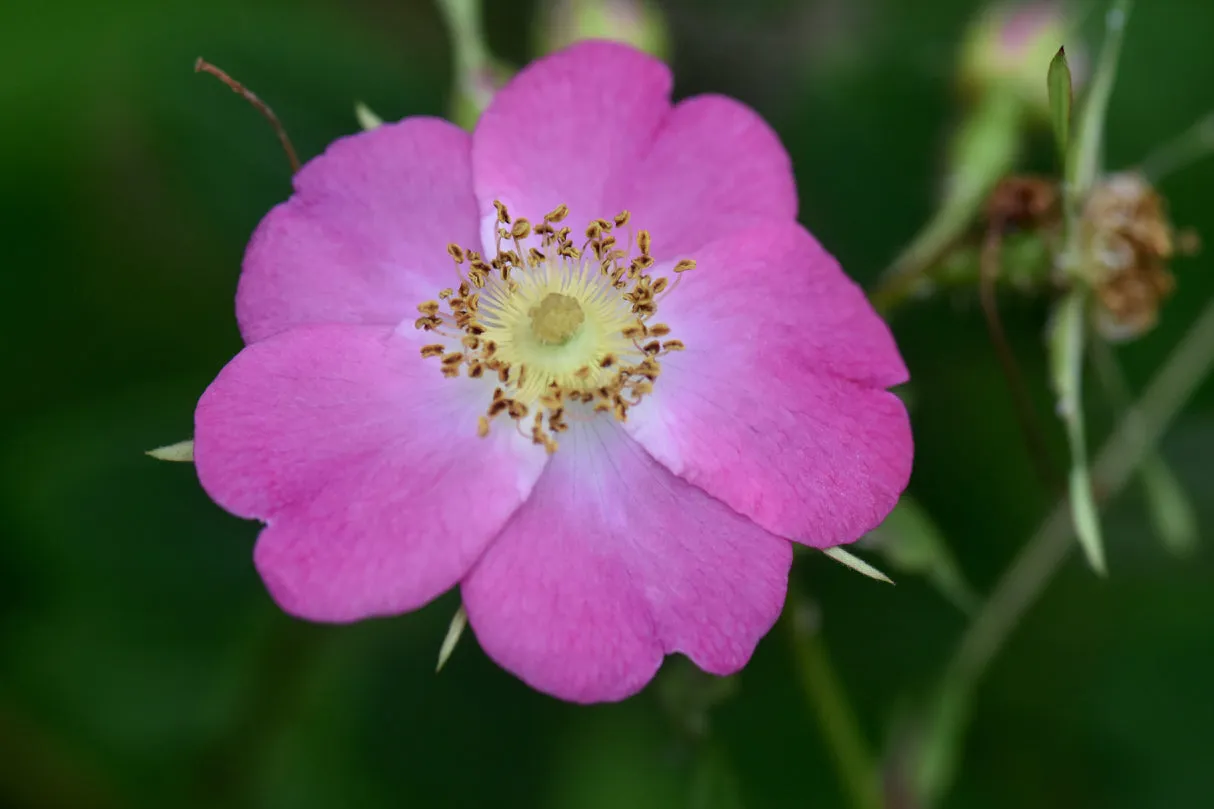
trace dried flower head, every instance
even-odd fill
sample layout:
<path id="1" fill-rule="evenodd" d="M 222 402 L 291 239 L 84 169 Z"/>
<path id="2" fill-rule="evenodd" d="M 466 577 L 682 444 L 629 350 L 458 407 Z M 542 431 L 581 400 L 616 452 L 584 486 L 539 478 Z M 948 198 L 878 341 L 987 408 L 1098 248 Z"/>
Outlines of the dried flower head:
<path id="1" fill-rule="evenodd" d="M 1080 220 L 1081 274 L 1094 291 L 1097 303 L 1096 325 L 1109 339 L 1126 339 L 1143 334 L 1156 324 L 1163 301 L 1172 294 L 1176 283 L 1168 265 L 1177 251 L 1176 235 L 1168 217 L 1163 199 L 1142 174 L 1134 172 L 1122 172 L 1109 175 L 1096 185 L 1086 201 Z"/>

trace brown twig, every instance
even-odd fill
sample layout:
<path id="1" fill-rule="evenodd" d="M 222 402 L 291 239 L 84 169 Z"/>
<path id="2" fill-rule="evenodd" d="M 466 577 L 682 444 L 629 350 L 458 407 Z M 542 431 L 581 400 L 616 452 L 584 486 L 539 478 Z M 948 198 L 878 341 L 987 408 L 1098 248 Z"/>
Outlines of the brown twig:
<path id="1" fill-rule="evenodd" d="M 1018 422 L 1028 444 L 1028 448 L 1039 478 L 1053 495 L 1064 490 L 1064 482 L 1046 441 L 1040 424 L 1034 413 L 1034 407 L 1018 363 L 1007 339 L 997 304 L 996 283 L 1000 271 L 1003 222 L 992 222 L 983 242 L 980 257 L 979 296 L 989 335 L 1011 394 Z"/>
<path id="2" fill-rule="evenodd" d="M 291 167 L 292 173 L 298 172 L 300 168 L 300 163 L 295 150 L 285 129 L 271 108 L 257 96 L 243 85 L 221 69 L 199 57 L 196 61 L 194 66 L 195 72 L 205 72 L 214 76 L 247 101 L 271 124 L 285 153 Z"/>

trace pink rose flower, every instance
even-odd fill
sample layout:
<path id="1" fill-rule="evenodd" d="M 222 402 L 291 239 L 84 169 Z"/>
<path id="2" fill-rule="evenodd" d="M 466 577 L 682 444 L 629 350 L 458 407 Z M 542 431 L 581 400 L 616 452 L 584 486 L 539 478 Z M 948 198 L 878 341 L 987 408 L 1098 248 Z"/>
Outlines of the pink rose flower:
<path id="1" fill-rule="evenodd" d="M 908 376 L 888 329 L 832 257 L 796 222 L 797 199 L 790 162 L 777 137 L 752 110 L 728 98 L 701 95 L 671 106 L 671 75 L 663 63 L 621 44 L 583 43 L 533 63 L 499 92 L 472 134 L 441 120 L 417 117 L 341 139 L 297 173 L 294 196 L 268 213 L 249 243 L 237 296 L 237 317 L 247 345 L 204 392 L 196 411 L 195 461 L 203 488 L 234 515 L 264 521 L 253 559 L 273 598 L 286 612 L 312 621 L 347 622 L 416 610 L 457 584 L 478 642 L 495 661 L 537 689 L 577 703 L 621 699 L 643 688 L 669 653 L 683 653 L 709 673 L 739 671 L 782 611 L 794 541 L 822 549 L 854 540 L 883 521 L 907 483 L 913 454 L 907 412 L 888 388 Z"/>

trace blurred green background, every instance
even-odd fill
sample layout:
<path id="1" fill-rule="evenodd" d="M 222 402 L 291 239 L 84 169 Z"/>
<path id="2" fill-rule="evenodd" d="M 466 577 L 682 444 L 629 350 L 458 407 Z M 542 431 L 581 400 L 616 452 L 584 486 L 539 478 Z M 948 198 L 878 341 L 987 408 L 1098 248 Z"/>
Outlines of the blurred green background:
<path id="1" fill-rule="evenodd" d="M 0 409 L 0 807 L 36 808 L 525 806 L 530 807 L 843 807 L 844 797 L 817 727 L 798 690 L 786 634 L 773 632 L 726 694 L 700 694 L 706 684 L 675 665 L 641 696 L 619 705 L 575 708 L 532 692 L 486 660 L 469 634 L 438 677 L 434 657 L 456 602 L 451 595 L 418 614 L 342 628 L 302 625 L 279 614 L 264 592 L 249 560 L 257 526 L 225 515 L 200 492 L 191 466 L 152 462 L 142 450 L 190 437 L 195 398 L 240 345 L 231 303 L 245 241 L 263 213 L 289 193 L 289 169 L 264 121 L 214 79 L 191 72 L 201 54 L 245 82 L 276 108 L 305 160 L 356 127 L 352 104 L 360 99 L 385 118 L 447 110 L 451 47 L 437 11 L 422 0 L 50 0 L 8 4 L 0 14 L 0 265 L 6 391 Z M 1194 559 L 1179 561 L 1160 548 L 1133 487 L 1108 512 L 1110 578 L 1098 581 L 1076 556 L 1027 617 L 981 687 L 950 808 L 1205 809 L 1214 805 L 1214 556 L 1207 541 Z M 944 136 L 954 119 L 954 52 L 976 2 L 889 0 L 667 2 L 679 96 L 712 89 L 754 104 L 782 134 L 800 177 L 802 219 L 862 283 L 870 283 L 932 211 Z M 912 375 L 917 455 L 912 491 L 944 531 L 968 577 L 984 593 L 1052 502 L 1036 483 L 973 295 L 914 304 L 893 318 Z M 926 582 L 907 575 L 888 588 L 814 555 L 798 562 L 793 584 L 821 607 L 823 633 L 870 740 L 884 739 L 896 712 L 928 688 L 966 620 Z M 1130 27 L 1107 133 L 1111 165 L 1132 163 L 1214 106 L 1214 4 L 1183 0 L 1140 2 Z M 1164 443 L 1164 451 L 1197 504 L 1203 529 L 1214 525 L 1214 387 L 1206 383 Z M 1214 291 L 1208 256 L 1178 262 L 1179 288 L 1156 331 L 1119 351 L 1134 386 L 1141 386 Z M 1214 238 L 1214 159 L 1179 173 L 1163 185 L 1176 221 Z M 1009 297 L 1003 313 L 1029 378 L 1043 380 L 1044 301 Z M 533 2 L 489 2 L 489 43 L 516 64 L 532 54 Z M 712 702 L 706 733 L 689 733 L 690 703 Z M 1110 420 L 1097 401 L 1091 409 L 1097 438 Z M 1033 159 L 1050 168 L 1044 137 Z"/>

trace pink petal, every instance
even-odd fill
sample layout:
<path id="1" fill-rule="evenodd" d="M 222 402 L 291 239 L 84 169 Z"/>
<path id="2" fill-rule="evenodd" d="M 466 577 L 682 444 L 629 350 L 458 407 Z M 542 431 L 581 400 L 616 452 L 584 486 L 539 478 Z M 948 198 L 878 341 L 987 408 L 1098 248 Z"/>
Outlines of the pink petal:
<path id="1" fill-rule="evenodd" d="M 910 476 L 913 448 L 908 417 L 902 401 L 882 388 L 906 381 L 906 371 L 890 332 L 835 261 L 799 225 L 767 225 L 734 234 L 697 252 L 698 265 L 660 305 L 656 320 L 668 323 L 687 349 L 664 357 L 654 392 L 629 412 L 627 430 L 670 470 L 777 534 L 821 548 L 852 541 L 880 523 L 896 503 Z"/>
<path id="2" fill-rule="evenodd" d="M 288 612 L 312 620 L 340 622 L 413 610 L 449 588 L 461 577 L 528 494 L 545 461 L 545 454 L 509 429 L 478 439 L 475 419 L 487 403 L 471 380 L 443 379 L 435 361 L 422 361 L 415 341 L 379 326 L 324 325 L 299 327 L 251 345 L 227 365 L 203 395 L 196 410 L 195 459 L 201 484 L 216 502 L 236 515 L 266 521 L 255 550 L 255 562 L 274 599 Z"/>
<path id="3" fill-rule="evenodd" d="M 621 209 L 630 209 L 635 228 L 649 230 L 653 239 L 653 255 L 659 260 L 692 251 L 726 233 L 762 222 L 792 222 L 797 216 L 797 196 L 791 162 L 776 133 L 752 110 L 739 102 L 721 96 L 698 96 L 679 103 L 664 120 L 655 140 L 642 159 L 624 168 L 607 192 L 605 209 L 610 215 Z"/>
<path id="4" fill-rule="evenodd" d="M 740 670 L 781 612 L 791 560 L 791 546 L 669 473 L 604 417 L 563 434 L 560 446 L 530 497 L 462 583 L 462 593 L 471 624 L 483 648 L 498 663 L 537 689 L 576 702 L 614 701 L 638 692 L 654 675 L 665 653 L 683 652 L 706 671 L 724 675 Z"/>
<path id="5" fill-rule="evenodd" d="M 535 219 L 564 202 L 571 209 L 567 222 L 577 229 L 595 217 L 610 217 L 625 209 L 632 211 L 634 227 L 648 229 L 654 237 L 655 257 L 664 257 L 691 250 L 718 236 L 722 228 L 734 229 L 767 220 L 790 221 L 796 217 L 797 198 L 790 160 L 775 133 L 755 112 L 739 102 L 719 96 L 699 96 L 670 107 L 671 76 L 664 64 L 630 47 L 614 43 L 588 41 L 532 64 L 494 98 L 474 134 L 473 157 L 477 194 L 483 219 L 492 223 L 494 200 L 503 200 L 515 215 Z M 491 243 L 491 223 L 482 227 L 487 249 Z"/>
<path id="6" fill-rule="evenodd" d="M 479 237 L 476 203 L 472 191 L 469 134 L 445 121 L 418 117 L 338 140 L 295 175 L 295 195 L 275 208 L 262 220 L 247 249 L 237 296 L 237 316 L 246 342 L 254 342 L 292 326 L 311 323 L 396 324 L 457 279 L 446 248 L 449 243 L 474 244 Z"/>
<path id="7" fill-rule="evenodd" d="M 663 63 L 629 46 L 605 42 L 584 42 L 529 64 L 497 94 L 480 119 L 473 137 L 472 157 L 476 190 L 482 217 L 492 217 L 494 200 L 502 200 L 514 215 L 537 220 L 563 202 L 571 209 L 567 222 L 577 231 L 593 218 L 614 216 L 618 211 L 603 210 L 604 191 L 614 174 L 635 162 L 653 140 L 654 134 L 670 107 L 671 74 Z"/>

